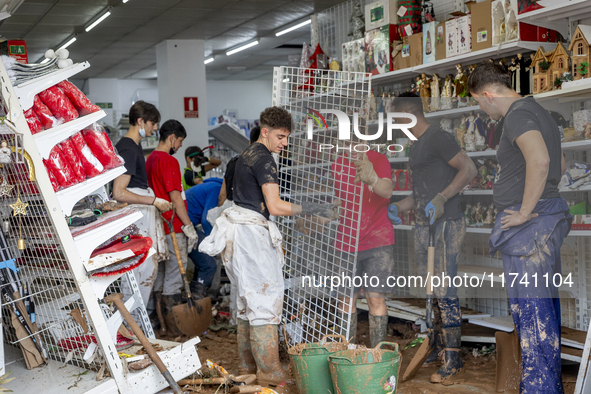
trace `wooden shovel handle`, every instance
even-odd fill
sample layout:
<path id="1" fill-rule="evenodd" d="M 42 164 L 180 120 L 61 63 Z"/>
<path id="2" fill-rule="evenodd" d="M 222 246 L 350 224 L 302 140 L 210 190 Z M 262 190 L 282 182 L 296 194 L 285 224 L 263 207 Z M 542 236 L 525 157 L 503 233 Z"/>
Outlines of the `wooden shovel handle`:
<path id="1" fill-rule="evenodd" d="M 147 354 L 154 363 L 165 378 L 175 393 L 182 393 L 180 388 L 169 372 L 150 342 L 145 336 L 143 332 L 137 324 L 134 319 L 125 306 L 122 300 L 123 294 L 111 294 L 105 298 L 105 301 L 114 303 L 124 319 L 129 325 L 132 331 L 138 339 L 146 351 Z"/>
<path id="2" fill-rule="evenodd" d="M 170 231 L 170 235 L 173 246 L 175 252 L 176 258 L 179 268 L 181 275 L 185 275 L 185 270 L 180 250 L 177 239 L 176 238 L 176 234 L 174 230 Z"/>
<path id="3" fill-rule="evenodd" d="M 433 247 L 428 247 L 428 252 L 427 273 L 428 271 L 427 280 L 428 280 L 427 285 L 427 295 L 430 296 L 433 294 L 433 288 L 432 283 L 433 285 L 432 277 L 434 274 L 434 262 L 435 248 Z"/>

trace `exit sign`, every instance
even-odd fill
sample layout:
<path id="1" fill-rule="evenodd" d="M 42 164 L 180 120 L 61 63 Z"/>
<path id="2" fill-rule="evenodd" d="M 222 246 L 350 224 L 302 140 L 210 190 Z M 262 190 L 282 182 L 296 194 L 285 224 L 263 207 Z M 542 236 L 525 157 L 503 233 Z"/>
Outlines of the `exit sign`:
<path id="1" fill-rule="evenodd" d="M 2 55 L 7 55 L 14 58 L 19 62 L 24 64 L 28 64 L 28 57 L 27 52 L 26 41 L 22 40 L 8 40 L 1 43 L 1 51 L 0 51 Z"/>
<path id="2" fill-rule="evenodd" d="M 99 108 L 104 109 L 111 109 L 113 108 L 113 104 L 111 102 L 105 103 L 99 103 L 97 102 L 96 104 Z"/>

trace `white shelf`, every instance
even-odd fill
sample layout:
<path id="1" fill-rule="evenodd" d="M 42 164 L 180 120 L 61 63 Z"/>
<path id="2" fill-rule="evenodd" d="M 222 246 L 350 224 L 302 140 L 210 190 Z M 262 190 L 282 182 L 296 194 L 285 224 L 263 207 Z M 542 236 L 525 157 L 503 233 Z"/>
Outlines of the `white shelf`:
<path id="1" fill-rule="evenodd" d="M 74 64 L 66 68 L 58 70 L 54 72 L 33 80 L 14 87 L 15 92 L 23 110 L 26 111 L 32 107 L 35 95 L 57 84 L 58 83 L 75 75 L 91 66 L 88 62 Z"/>
<path id="2" fill-rule="evenodd" d="M 534 95 L 535 101 L 544 101 L 552 99 L 558 99 L 559 103 L 564 103 L 578 100 L 583 99 L 591 99 L 591 83 L 581 83 L 580 85 L 576 85 L 546 92 Z"/>
<path id="3" fill-rule="evenodd" d="M 564 37 L 568 36 L 568 22 L 567 18 L 571 18 L 577 20 L 583 19 L 591 16 L 591 12 L 589 8 L 591 5 L 591 1 L 587 0 L 563 0 L 561 1 L 554 1 L 549 5 L 543 8 L 524 13 L 517 16 L 518 21 L 559 31 Z"/>
<path id="4" fill-rule="evenodd" d="M 132 209 L 130 213 L 120 218 L 104 224 L 92 230 L 74 237 L 73 238 L 81 258 L 85 265 L 86 265 L 94 249 L 107 240 L 138 220 L 142 218 L 142 213 Z M 113 216 L 123 213 L 120 211 L 115 211 L 111 213 Z M 97 222 L 89 224 L 90 227 Z"/>
<path id="5" fill-rule="evenodd" d="M 125 166 L 122 166 L 109 170 L 104 173 L 84 181 L 68 188 L 61 190 L 56 193 L 59 202 L 65 217 L 70 215 L 75 204 L 81 199 L 93 192 L 97 190 L 102 186 L 126 172 Z"/>
<path id="6" fill-rule="evenodd" d="M 404 196 L 412 194 L 412 191 L 393 191 L 392 194 L 394 196 Z"/>
<path id="7" fill-rule="evenodd" d="M 460 192 L 460 194 L 465 195 L 491 195 L 493 194 L 493 190 L 492 189 L 488 189 L 486 190 L 465 190 Z"/>
<path id="8" fill-rule="evenodd" d="M 409 160 L 409 158 L 407 157 L 397 157 L 395 158 L 390 158 L 388 159 L 390 163 L 399 163 L 408 162 Z"/>
<path id="9" fill-rule="evenodd" d="M 414 229 L 414 226 L 410 225 L 394 225 L 394 229 L 397 230 L 401 230 L 410 231 Z"/>
<path id="10" fill-rule="evenodd" d="M 480 151 L 466 152 L 469 157 L 483 157 L 496 156 L 497 152 L 497 150 L 487 149 L 488 150 Z"/>
<path id="11" fill-rule="evenodd" d="M 456 115 L 464 113 L 471 111 L 480 111 L 480 109 L 479 105 L 474 105 L 472 106 L 462 107 L 445 110 L 436 111 L 425 113 L 425 117 L 428 118 L 435 118 L 448 116 L 452 115 Z"/>
<path id="12" fill-rule="evenodd" d="M 40 154 L 42 158 L 47 159 L 51 151 L 55 145 L 65 140 L 92 123 L 96 122 L 106 116 L 105 111 L 101 110 L 96 112 L 80 117 L 71 121 L 33 135 L 35 141 Z"/>
<path id="13" fill-rule="evenodd" d="M 563 142 L 561 145 L 563 150 L 586 150 L 591 149 L 591 139 L 587 140 L 583 140 L 568 142 Z"/>

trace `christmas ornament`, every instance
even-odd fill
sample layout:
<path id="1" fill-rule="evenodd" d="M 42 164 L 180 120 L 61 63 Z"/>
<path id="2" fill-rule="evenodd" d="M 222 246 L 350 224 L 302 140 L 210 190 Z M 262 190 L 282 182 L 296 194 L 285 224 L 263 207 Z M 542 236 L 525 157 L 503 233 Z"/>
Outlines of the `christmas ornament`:
<path id="1" fill-rule="evenodd" d="M 355 3 L 353 11 L 350 20 L 350 29 L 348 35 L 350 38 L 351 36 L 353 41 L 364 37 L 365 29 L 365 25 L 364 16 L 361 10 L 361 4 L 359 1 Z"/>
<path id="2" fill-rule="evenodd" d="M 9 184 L 6 182 L 6 178 L 3 177 L 3 180 L 1 184 L 0 185 L 0 197 L 6 197 L 10 196 L 11 193 L 14 186 Z"/>
<path id="3" fill-rule="evenodd" d="M 14 204 L 9 205 L 13 210 L 13 216 L 16 216 L 21 214 L 25 216 L 27 215 L 26 210 L 29 204 L 21 201 L 19 196 L 16 203 Z"/>

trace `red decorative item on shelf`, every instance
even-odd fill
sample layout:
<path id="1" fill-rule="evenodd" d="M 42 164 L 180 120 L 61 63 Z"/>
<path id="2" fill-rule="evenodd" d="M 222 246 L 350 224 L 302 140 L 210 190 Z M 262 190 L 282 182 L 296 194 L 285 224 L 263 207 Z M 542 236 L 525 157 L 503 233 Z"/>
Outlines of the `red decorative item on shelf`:
<path id="1" fill-rule="evenodd" d="M 34 102 L 33 109 L 35 113 L 45 129 L 49 129 L 60 124 L 60 123 L 53 115 L 53 114 L 47 105 L 44 104 L 37 94 L 34 98 Z"/>
<path id="2" fill-rule="evenodd" d="M 27 122 L 28 126 L 30 130 L 33 135 L 44 130 L 43 126 L 34 111 L 33 108 L 28 109 L 30 110 L 24 111 L 25 118 Z"/>
<path id="3" fill-rule="evenodd" d="M 398 0 L 398 7 L 404 6 L 406 8 L 406 12 L 398 18 L 398 23 L 401 36 L 405 37 L 413 34 L 422 32 L 422 22 L 421 18 L 422 4 L 422 0 Z M 411 34 L 408 34 L 407 29 L 412 29 Z M 410 28 L 406 28 L 407 25 Z"/>
<path id="4" fill-rule="evenodd" d="M 83 182 L 86 178 L 86 174 L 76 149 L 71 139 L 67 139 L 59 144 L 60 148 L 64 154 L 74 173 L 78 182 Z"/>
<path id="5" fill-rule="evenodd" d="M 54 191 L 55 192 L 59 191 L 61 189 L 60 185 L 55 176 L 51 170 L 48 166 L 46 160 L 43 160 L 43 163 L 46 169 L 51 183 Z"/>
<path id="6" fill-rule="evenodd" d="M 89 128 L 82 131 L 82 133 L 87 144 L 93 154 L 107 170 L 110 169 L 115 168 L 123 164 L 122 160 L 120 158 L 115 152 L 113 147 L 106 132 Z"/>
<path id="7" fill-rule="evenodd" d="M 39 97 L 48 107 L 56 118 L 67 122 L 75 119 L 79 117 L 79 113 L 78 112 L 72 103 L 58 86 L 54 86 L 39 93 Z"/>
<path id="8" fill-rule="evenodd" d="M 101 163 L 92 152 L 88 146 L 84 138 L 80 132 L 79 132 L 70 137 L 73 143 L 84 168 L 87 177 L 91 178 L 98 175 L 104 171 L 104 167 Z"/>
<path id="9" fill-rule="evenodd" d="M 532 11 L 539 9 L 544 8 L 543 6 L 539 5 L 537 0 L 518 0 L 518 14 L 520 14 Z"/>
<path id="10" fill-rule="evenodd" d="M 57 85 L 65 94 L 72 103 L 81 116 L 100 111 L 100 107 L 94 104 L 85 96 L 83 92 L 78 89 L 75 85 L 68 81 L 64 80 Z"/>
<path id="11" fill-rule="evenodd" d="M 311 55 L 309 59 L 313 61 L 309 68 L 316 69 L 324 69 L 328 68 L 328 63 L 329 57 L 325 54 L 320 45 L 321 44 L 317 44 L 317 46 L 313 54 Z"/>
<path id="12" fill-rule="evenodd" d="M 69 164 L 64 154 L 57 144 L 51 151 L 47 160 L 46 159 L 46 164 L 52 172 L 56 178 L 61 187 L 66 188 L 74 185 L 78 183 L 77 178 L 73 170 Z"/>

